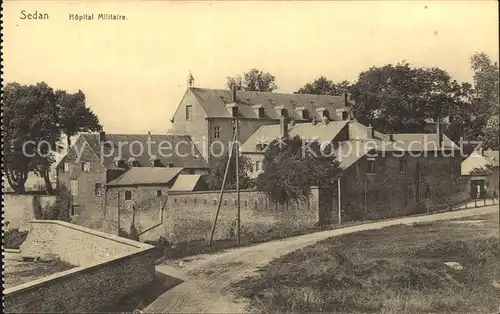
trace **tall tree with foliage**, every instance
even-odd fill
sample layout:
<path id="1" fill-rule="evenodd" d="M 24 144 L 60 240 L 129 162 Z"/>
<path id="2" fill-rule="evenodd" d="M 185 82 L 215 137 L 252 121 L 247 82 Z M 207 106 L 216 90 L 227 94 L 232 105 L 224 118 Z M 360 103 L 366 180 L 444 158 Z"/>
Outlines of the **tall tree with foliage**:
<path id="1" fill-rule="evenodd" d="M 30 171 L 45 179 L 47 191 L 51 193 L 52 187 L 49 176 L 50 168 L 54 161 L 53 154 L 62 133 L 68 135 L 68 142 L 70 136 L 80 132 L 101 130 L 100 125 L 96 115 L 85 105 L 85 95 L 80 91 L 75 94 L 69 94 L 63 91 L 55 91 L 45 83 L 41 82 L 34 85 L 22 85 L 18 83 L 8 83 L 4 89 L 4 127 L 2 131 L 4 148 L 5 173 L 10 186 L 18 193 L 26 192 L 24 186 Z"/>
<path id="2" fill-rule="evenodd" d="M 226 156 L 223 158 L 211 168 L 208 178 L 208 186 L 210 190 L 219 190 L 221 189 L 225 171 L 229 157 L 228 155 L 224 155 Z M 239 169 L 238 167 L 240 189 L 247 189 L 252 188 L 254 184 L 253 180 L 249 177 L 248 173 L 252 172 L 253 166 L 251 161 L 248 157 L 244 156 L 240 156 L 239 159 Z M 225 189 L 232 190 L 236 189 L 236 158 L 234 154 L 231 157 L 231 162 L 230 162 L 226 181 L 225 185 Z"/>
<path id="3" fill-rule="evenodd" d="M 62 90 L 55 91 L 57 101 L 56 105 L 59 110 L 59 123 L 61 130 L 61 132 L 67 136 L 67 147 L 71 147 L 71 137 L 81 132 L 92 132 L 101 131 L 102 127 L 99 122 L 97 115 L 87 106 L 85 94 L 80 90 L 74 94 L 68 93 Z"/>
<path id="4" fill-rule="evenodd" d="M 301 94 L 305 94 L 328 95 L 333 95 L 338 96 L 342 95 L 346 92 L 349 92 L 350 88 L 350 84 L 347 80 L 337 84 L 323 76 L 319 77 L 312 82 L 306 84 L 295 93 Z"/>
<path id="5" fill-rule="evenodd" d="M 471 57 L 471 67 L 474 72 L 474 88 L 476 101 L 472 111 L 471 115 L 475 121 L 476 129 L 480 127 L 480 133 L 478 137 L 483 143 L 486 148 L 499 149 L 498 135 L 499 95 L 499 67 L 497 63 L 492 61 L 488 55 L 480 51 Z"/>
<path id="6" fill-rule="evenodd" d="M 458 83 L 446 72 L 438 68 L 414 68 L 405 62 L 394 65 L 386 65 L 382 67 L 372 67 L 368 70 L 360 73 L 358 80 L 352 89 L 352 97 L 355 101 L 354 112 L 355 116 L 361 123 L 368 124 L 381 131 L 389 133 L 408 133 L 425 132 L 426 120 L 431 119 L 435 121 L 450 116 L 464 99 L 464 86 Z"/>
<path id="7" fill-rule="evenodd" d="M 333 187 L 340 170 L 338 163 L 332 153 L 330 145 L 322 150 L 318 142 L 306 143 L 300 137 L 296 136 L 292 138 L 285 138 L 271 142 L 266 150 L 263 165 L 263 172 L 257 177 L 256 184 L 257 189 L 265 193 L 276 202 L 280 204 L 286 204 L 292 201 L 306 201 L 311 195 L 310 189 L 312 186 L 329 187 Z"/>
<path id="8" fill-rule="evenodd" d="M 35 85 L 23 85 L 16 83 L 8 83 L 4 89 L 4 124 L 3 135 L 5 172 L 9 184 L 15 192 L 20 193 L 26 192 L 24 186 L 30 171 L 34 171 L 45 174 L 47 179 L 50 168 L 50 153 L 54 150 L 60 135 L 60 130 L 58 124 L 58 113 L 55 104 L 56 100 L 54 92 L 46 83 L 42 82 Z"/>
<path id="9" fill-rule="evenodd" d="M 269 73 L 255 68 L 244 73 L 243 78 L 241 76 L 231 77 L 227 77 L 226 86 L 229 88 L 236 86 L 238 90 L 250 91 L 271 92 L 279 88 L 276 84 L 276 77 Z"/>

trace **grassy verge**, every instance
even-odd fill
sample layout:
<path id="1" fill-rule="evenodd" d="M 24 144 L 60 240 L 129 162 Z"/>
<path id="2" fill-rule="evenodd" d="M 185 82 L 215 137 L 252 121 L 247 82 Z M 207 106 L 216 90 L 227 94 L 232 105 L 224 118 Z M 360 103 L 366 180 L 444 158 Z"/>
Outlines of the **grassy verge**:
<path id="1" fill-rule="evenodd" d="M 213 242 L 212 247 L 208 247 L 208 240 L 204 239 L 196 241 L 184 242 L 172 244 L 162 240 L 156 241 L 146 241 L 147 243 L 157 247 L 157 264 L 161 264 L 168 261 L 184 258 L 199 254 L 215 253 L 229 249 L 238 247 L 235 239 L 219 240 Z M 347 227 L 357 225 L 375 222 L 377 220 L 365 220 L 363 221 L 353 221 L 345 222 L 341 224 L 319 225 L 307 229 L 291 231 L 273 231 L 266 234 L 252 235 L 254 234 L 242 234 L 240 247 L 249 246 L 274 240 L 277 240 L 310 233 Z M 409 215 L 403 217 L 427 215 L 425 213 Z M 399 219 L 404 216 L 397 216 L 383 220 Z M 439 212 L 445 212 L 450 210 L 443 210 Z M 453 211 L 466 209 L 460 208 Z M 433 214 L 438 212 L 432 212 L 428 214 Z"/>
<path id="2" fill-rule="evenodd" d="M 498 215 L 489 215 L 465 221 L 440 222 L 408 226 L 402 225 L 339 236 L 318 243 L 280 258 L 263 268 L 258 276 L 250 277 L 237 284 L 235 288 L 241 296 L 251 299 L 252 306 L 259 312 L 321 312 L 363 313 L 370 312 L 395 313 L 495 313 L 500 305 L 500 289 L 494 286 L 495 281 L 500 283 L 500 248 L 498 234 Z M 456 262 L 463 266 L 462 271 L 448 266 L 444 262 Z"/>

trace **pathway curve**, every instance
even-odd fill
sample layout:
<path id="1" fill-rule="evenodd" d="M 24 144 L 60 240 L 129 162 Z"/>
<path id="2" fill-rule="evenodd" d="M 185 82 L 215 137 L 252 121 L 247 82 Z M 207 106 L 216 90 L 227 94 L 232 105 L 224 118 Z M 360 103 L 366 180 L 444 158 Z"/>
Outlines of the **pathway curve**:
<path id="1" fill-rule="evenodd" d="M 183 262 L 183 266 L 160 265 L 156 267 L 157 271 L 182 279 L 183 283 L 164 293 L 142 311 L 144 313 L 176 313 L 223 312 L 239 313 L 247 311 L 247 300 L 238 299 L 230 290 L 230 285 L 249 275 L 255 274 L 257 269 L 276 258 L 330 237 L 361 231 L 375 229 L 401 224 L 409 224 L 468 217 L 478 215 L 498 212 L 500 208 L 497 205 L 422 216 L 408 217 L 364 224 L 331 230 L 318 232 L 259 244 L 252 246 L 233 249 L 215 254 L 205 254 L 192 257 L 189 262 Z"/>

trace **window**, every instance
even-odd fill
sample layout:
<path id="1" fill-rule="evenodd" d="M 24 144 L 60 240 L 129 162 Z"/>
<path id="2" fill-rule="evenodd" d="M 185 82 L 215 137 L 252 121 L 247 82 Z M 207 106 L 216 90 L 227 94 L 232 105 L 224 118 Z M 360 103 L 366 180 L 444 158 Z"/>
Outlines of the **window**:
<path id="1" fill-rule="evenodd" d="M 169 163 L 168 166 L 172 168 L 173 166 L 174 168 L 174 163 Z"/>
<path id="2" fill-rule="evenodd" d="M 401 174 L 404 174 L 406 172 L 407 164 L 406 160 L 404 159 L 400 159 L 399 162 L 399 170 Z"/>
<path id="3" fill-rule="evenodd" d="M 347 111 L 343 111 L 342 114 L 342 120 L 347 120 L 348 118 L 348 112 Z"/>
<path id="4" fill-rule="evenodd" d="M 162 191 L 161 190 L 157 190 L 156 192 L 156 196 L 159 197 L 163 196 L 162 195 Z"/>
<path id="5" fill-rule="evenodd" d="M 69 171 L 69 164 L 68 162 L 64 162 L 63 167 L 63 173 L 68 173 Z"/>
<path id="6" fill-rule="evenodd" d="M 192 120 L 192 105 L 186 105 L 186 120 Z"/>
<path id="7" fill-rule="evenodd" d="M 101 183 L 95 183 L 95 196 L 101 196 Z"/>
<path id="8" fill-rule="evenodd" d="M 132 200 L 132 192 L 130 191 L 125 191 L 125 200 Z"/>
<path id="9" fill-rule="evenodd" d="M 72 205 L 71 208 L 70 215 L 73 216 L 77 215 L 79 211 L 79 205 Z"/>
<path id="10" fill-rule="evenodd" d="M 260 161 L 256 161 L 255 164 L 255 171 L 260 171 Z"/>
<path id="11" fill-rule="evenodd" d="M 220 138 L 220 126 L 214 126 L 214 135 L 213 133 L 214 138 Z"/>
<path id="12" fill-rule="evenodd" d="M 84 172 L 90 172 L 91 163 L 87 162 L 83 162 L 81 165 L 83 173 Z"/>
<path id="13" fill-rule="evenodd" d="M 369 159 L 367 159 L 367 174 L 371 174 L 371 175 L 375 174 L 375 159 L 373 158 Z"/>
<path id="14" fill-rule="evenodd" d="M 78 181 L 76 180 L 71 180 L 70 188 L 71 190 L 71 195 L 73 196 L 77 196 L 78 194 Z"/>

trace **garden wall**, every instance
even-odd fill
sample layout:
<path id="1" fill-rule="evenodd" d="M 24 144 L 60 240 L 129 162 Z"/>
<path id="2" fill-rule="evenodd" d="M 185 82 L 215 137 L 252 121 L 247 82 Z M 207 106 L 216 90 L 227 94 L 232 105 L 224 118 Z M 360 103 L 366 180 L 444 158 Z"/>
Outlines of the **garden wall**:
<path id="1" fill-rule="evenodd" d="M 95 312 L 120 300 L 129 295 L 146 287 L 154 281 L 154 247 L 145 244 L 60 221 L 35 220 L 31 222 L 31 227 L 27 239 L 21 246 L 21 255 L 25 257 L 36 257 L 47 253 L 59 255 L 61 260 L 77 266 L 77 267 L 4 290 L 4 303 L 6 312 Z"/>
<path id="2" fill-rule="evenodd" d="M 170 192 L 163 213 L 163 223 L 140 236 L 140 241 L 153 241 L 163 237 L 171 243 L 208 239 L 217 207 L 219 191 L 205 191 L 201 192 Z M 288 233 L 292 231 L 303 230 L 313 227 L 319 220 L 318 189 L 313 187 L 311 199 L 307 202 L 292 203 L 287 206 L 280 205 L 270 201 L 266 195 L 254 190 L 240 190 L 240 201 L 242 234 L 254 235 L 254 236 L 271 232 L 278 232 Z M 214 238 L 219 240 L 233 238 L 236 227 L 237 212 L 236 191 L 226 191 L 223 197 Z M 145 206 L 136 205 L 135 216 L 135 225 L 139 232 L 159 224 L 161 220 L 160 208 L 164 197 L 155 201 L 158 203 Z M 106 232 L 117 234 L 118 211 L 116 207 L 108 207 L 106 213 Z M 124 204 L 120 211 L 120 227 L 129 230 L 132 220 L 132 207 Z"/>
<path id="3" fill-rule="evenodd" d="M 24 231 L 29 230 L 30 226 L 30 222 L 34 217 L 32 207 L 32 203 L 33 195 L 22 195 L 10 193 L 3 193 L 3 200 L 4 220 L 9 222 L 8 229 L 19 229 L 20 231 Z M 55 196 L 49 195 L 42 195 L 40 196 L 42 207 L 46 208 L 45 207 L 54 203 L 55 201 Z"/>

